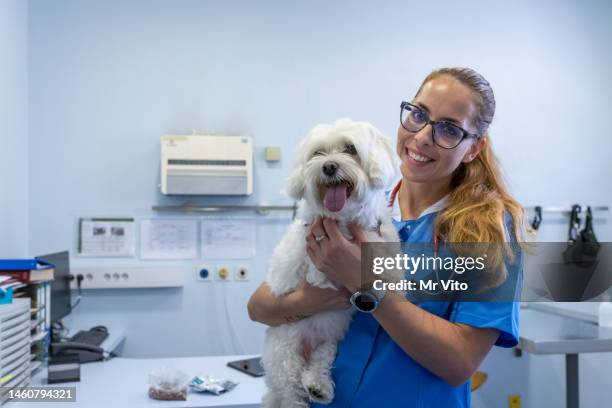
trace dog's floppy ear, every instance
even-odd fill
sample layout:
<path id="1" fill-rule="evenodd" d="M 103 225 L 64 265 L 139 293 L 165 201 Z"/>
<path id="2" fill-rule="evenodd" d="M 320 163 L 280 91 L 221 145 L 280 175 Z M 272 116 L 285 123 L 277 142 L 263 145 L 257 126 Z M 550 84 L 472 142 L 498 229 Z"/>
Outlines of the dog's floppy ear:
<path id="1" fill-rule="evenodd" d="M 303 198 L 304 195 L 305 185 L 303 173 L 304 166 L 301 162 L 295 166 L 292 174 L 290 175 L 286 191 L 289 196 L 295 200 L 298 201 Z"/>
<path id="2" fill-rule="evenodd" d="M 371 147 L 368 157 L 368 166 L 370 182 L 373 188 L 380 188 L 389 189 L 392 185 L 399 177 L 399 167 L 397 158 L 392 146 L 389 138 L 385 136 L 374 127 L 370 127 L 369 131 L 372 136 Z"/>
<path id="3" fill-rule="evenodd" d="M 306 141 L 302 140 L 298 146 L 296 160 L 294 168 L 287 182 L 286 193 L 292 198 L 297 201 L 303 198 L 305 191 L 304 168 L 305 162 L 306 160 L 304 151 L 306 147 Z"/>

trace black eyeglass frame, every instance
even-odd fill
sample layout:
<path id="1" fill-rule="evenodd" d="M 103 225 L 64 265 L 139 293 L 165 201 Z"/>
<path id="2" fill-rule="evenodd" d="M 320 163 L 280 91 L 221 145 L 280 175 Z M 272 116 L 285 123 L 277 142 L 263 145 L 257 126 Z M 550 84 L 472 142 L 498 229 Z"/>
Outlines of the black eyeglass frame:
<path id="1" fill-rule="evenodd" d="M 402 100 L 400 107 L 400 123 L 403 128 L 407 131 L 413 133 L 417 132 L 421 130 L 428 125 L 432 125 L 432 138 L 435 144 L 440 147 L 446 149 L 453 149 L 457 147 L 464 139 L 471 137 L 475 138 L 477 140 L 483 136 L 473 133 L 475 134 L 469 132 L 457 125 L 451 122 L 447 121 L 433 121 L 429 118 L 429 114 L 424 110 L 416 105 Z M 458 129 L 462 132 L 462 138 L 458 141 L 456 145 L 451 147 L 446 147 L 441 145 L 437 143 L 435 135 L 435 125 L 440 123 L 447 124 L 452 126 Z M 413 109 L 422 112 L 427 115 L 427 121 L 421 128 L 416 131 L 408 129 L 404 126 L 402 119 L 402 113 L 407 106 Z"/>

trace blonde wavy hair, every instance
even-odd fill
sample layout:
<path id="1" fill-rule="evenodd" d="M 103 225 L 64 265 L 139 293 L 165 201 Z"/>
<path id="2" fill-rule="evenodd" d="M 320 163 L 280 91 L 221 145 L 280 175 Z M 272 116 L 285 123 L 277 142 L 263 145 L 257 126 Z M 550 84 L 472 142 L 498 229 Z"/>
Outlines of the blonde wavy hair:
<path id="1" fill-rule="evenodd" d="M 509 193 L 501 173 L 498 161 L 492 149 L 488 129 L 495 112 L 495 100 L 492 88 L 487 80 L 473 69 L 452 67 L 435 70 L 426 77 L 418 91 L 417 96 L 425 84 L 439 76 L 448 75 L 455 79 L 472 91 L 478 114 L 473 119 L 477 133 L 485 139 L 485 145 L 475 159 L 468 163 L 461 163 L 452 176 L 449 206 L 437 216 L 434 233 L 450 243 L 469 243 L 490 244 L 487 259 L 490 273 L 485 276 L 485 287 L 497 287 L 507 279 L 507 272 L 504 261 L 504 255 L 512 262 L 515 258 L 515 253 L 510 242 L 515 242 L 522 246 L 525 242 L 526 235 L 531 233 L 531 229 L 527 227 L 524 209 Z M 507 232 L 505 220 L 509 216 L 512 222 L 512 229 Z"/>

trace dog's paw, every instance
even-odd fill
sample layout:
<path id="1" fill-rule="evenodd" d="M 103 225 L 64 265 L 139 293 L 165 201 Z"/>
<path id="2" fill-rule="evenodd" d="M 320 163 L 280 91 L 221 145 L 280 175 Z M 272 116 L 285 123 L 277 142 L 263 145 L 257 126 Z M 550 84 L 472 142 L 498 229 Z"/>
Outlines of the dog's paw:
<path id="1" fill-rule="evenodd" d="M 333 400 L 334 394 L 333 384 L 329 376 L 323 376 L 307 370 L 302 374 L 302 385 L 304 389 L 308 394 L 310 400 L 317 403 L 328 404 Z"/>

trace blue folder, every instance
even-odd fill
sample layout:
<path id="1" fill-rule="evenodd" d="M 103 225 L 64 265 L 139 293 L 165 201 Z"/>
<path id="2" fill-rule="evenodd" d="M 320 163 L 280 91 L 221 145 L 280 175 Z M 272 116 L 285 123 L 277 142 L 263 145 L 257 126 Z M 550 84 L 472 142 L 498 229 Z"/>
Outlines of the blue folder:
<path id="1" fill-rule="evenodd" d="M 4 271 L 15 270 L 29 270 L 46 269 L 54 266 L 41 260 L 33 259 L 0 259 L 0 270 L 6 270 Z"/>

